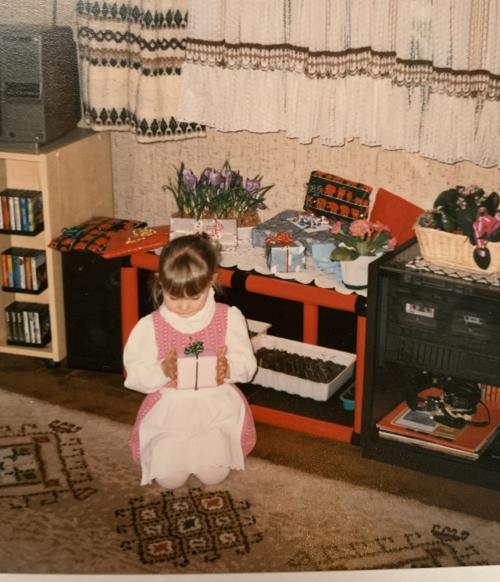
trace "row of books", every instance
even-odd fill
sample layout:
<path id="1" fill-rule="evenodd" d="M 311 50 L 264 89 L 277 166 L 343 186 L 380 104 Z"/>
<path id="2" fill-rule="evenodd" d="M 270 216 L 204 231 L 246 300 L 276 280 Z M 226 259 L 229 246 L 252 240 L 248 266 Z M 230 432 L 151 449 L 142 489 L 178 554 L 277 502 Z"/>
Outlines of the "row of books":
<path id="1" fill-rule="evenodd" d="M 21 233 L 31 234 L 36 233 L 43 229 L 43 206 L 42 195 L 41 191 L 20 189 L 6 189 L 0 192 L 0 201 L 1 205 L 0 220 L 0 230 L 13 231 L 17 231 Z"/>
<path id="2" fill-rule="evenodd" d="M 24 290 L 28 292 L 39 292 L 47 287 L 47 275 L 46 252 L 42 250 L 24 248 L 20 247 L 11 247 L 1 253 L 2 279 L 2 287 L 5 289 L 14 289 Z"/>
<path id="3" fill-rule="evenodd" d="M 15 301 L 5 308 L 5 317 L 7 333 L 7 343 L 17 345 L 32 345 L 38 347 L 45 345 L 50 341 L 51 337 L 49 308 L 48 304 Z"/>
<path id="4" fill-rule="evenodd" d="M 475 413 L 460 427 L 451 427 L 439 422 L 439 418 L 433 411 L 419 410 L 414 410 L 409 407 L 406 401 L 402 401 L 376 424 L 380 438 L 420 447 L 475 461 L 488 447 L 500 431 L 500 405 L 489 399 L 482 399 L 478 405 Z M 422 392 L 419 396 L 437 396 L 435 389 L 431 388 Z"/>

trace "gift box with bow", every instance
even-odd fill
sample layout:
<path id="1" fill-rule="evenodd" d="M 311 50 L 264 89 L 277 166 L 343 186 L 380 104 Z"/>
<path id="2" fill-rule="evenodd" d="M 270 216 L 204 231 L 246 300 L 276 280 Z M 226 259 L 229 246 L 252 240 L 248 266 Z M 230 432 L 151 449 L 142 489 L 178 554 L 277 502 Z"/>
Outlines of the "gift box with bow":
<path id="1" fill-rule="evenodd" d="M 192 218 L 170 218 L 170 240 L 185 235 L 206 232 L 212 238 L 220 243 L 222 249 L 227 249 L 237 247 L 237 228 L 235 219 L 225 219 L 209 218 L 197 220 Z"/>
<path id="2" fill-rule="evenodd" d="M 216 375 L 217 361 L 217 357 L 215 351 L 210 349 L 205 349 L 202 341 L 198 341 L 192 343 L 183 349 L 177 350 L 177 389 L 192 389 L 196 390 L 202 388 L 213 387 L 217 385 Z"/>
<path id="3" fill-rule="evenodd" d="M 265 239 L 265 252 L 267 264 L 271 273 L 282 272 L 295 272 L 305 270 L 305 248 L 299 241 L 294 241 L 291 235 L 286 232 L 279 232 L 275 235 Z"/>
<path id="4" fill-rule="evenodd" d="M 264 247 L 266 239 L 275 235 L 279 232 L 287 232 L 296 241 L 304 246 L 306 255 L 312 255 L 312 246 L 318 244 L 333 243 L 334 241 L 330 231 L 331 227 L 331 223 L 325 217 L 319 218 L 309 213 L 299 212 L 295 210 L 284 210 L 279 213 L 270 219 L 254 227 L 252 231 L 252 243 L 254 247 Z"/>

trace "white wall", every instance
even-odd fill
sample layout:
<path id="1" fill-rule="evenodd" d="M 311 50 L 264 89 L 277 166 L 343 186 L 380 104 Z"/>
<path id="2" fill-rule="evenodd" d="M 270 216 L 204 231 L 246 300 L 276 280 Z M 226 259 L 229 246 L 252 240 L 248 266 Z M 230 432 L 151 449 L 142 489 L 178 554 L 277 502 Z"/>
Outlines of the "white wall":
<path id="1" fill-rule="evenodd" d="M 424 208 L 431 207 L 436 196 L 443 190 L 456 185 L 478 184 L 488 191 L 500 190 L 500 170 L 482 168 L 468 162 L 445 164 L 402 151 L 388 151 L 378 147 L 367 147 L 353 141 L 342 147 L 329 147 L 318 144 L 302 145 L 282 134 L 253 134 L 248 132 L 226 133 L 210 130 L 207 137 L 159 144 L 138 145 L 133 134 L 116 132 L 113 137 L 113 165 L 116 213 L 118 217 L 144 219 L 151 225 L 165 224 L 174 208 L 171 194 L 163 192 L 161 186 L 174 176 L 173 168 L 183 161 L 197 173 L 207 166 L 220 167 L 226 159 L 245 176 L 263 175 L 263 184 L 276 184 L 267 197 L 269 209 L 260 215 L 266 219 L 282 209 L 301 209 L 310 172 L 317 169 L 372 186 L 375 193 L 380 186 Z"/>

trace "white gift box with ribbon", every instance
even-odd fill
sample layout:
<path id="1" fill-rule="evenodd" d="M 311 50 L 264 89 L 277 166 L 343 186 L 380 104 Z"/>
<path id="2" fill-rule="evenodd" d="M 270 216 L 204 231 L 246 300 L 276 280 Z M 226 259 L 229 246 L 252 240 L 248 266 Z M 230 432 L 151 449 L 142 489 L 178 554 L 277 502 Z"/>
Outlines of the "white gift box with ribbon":
<path id="1" fill-rule="evenodd" d="M 185 235 L 205 232 L 212 238 L 220 243 L 222 249 L 228 249 L 237 247 L 237 228 L 235 219 L 228 219 L 206 218 L 197 220 L 193 218 L 170 218 L 170 240 Z"/>
<path id="2" fill-rule="evenodd" d="M 198 354 L 187 354 L 182 350 L 178 350 L 177 357 L 177 389 L 198 389 L 217 386 L 216 375 L 217 357 L 214 350 L 206 349 Z"/>

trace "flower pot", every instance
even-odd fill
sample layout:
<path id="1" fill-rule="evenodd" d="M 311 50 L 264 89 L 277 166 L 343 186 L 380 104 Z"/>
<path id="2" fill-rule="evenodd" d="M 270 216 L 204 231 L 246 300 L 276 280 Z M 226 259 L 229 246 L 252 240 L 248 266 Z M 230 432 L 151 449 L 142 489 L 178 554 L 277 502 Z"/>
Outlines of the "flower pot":
<path id="1" fill-rule="evenodd" d="M 345 286 L 350 289 L 357 290 L 366 289 L 368 285 L 368 267 L 370 263 L 377 259 L 381 254 L 374 256 L 361 256 L 352 261 L 340 261 L 341 269 L 342 279 Z"/>

